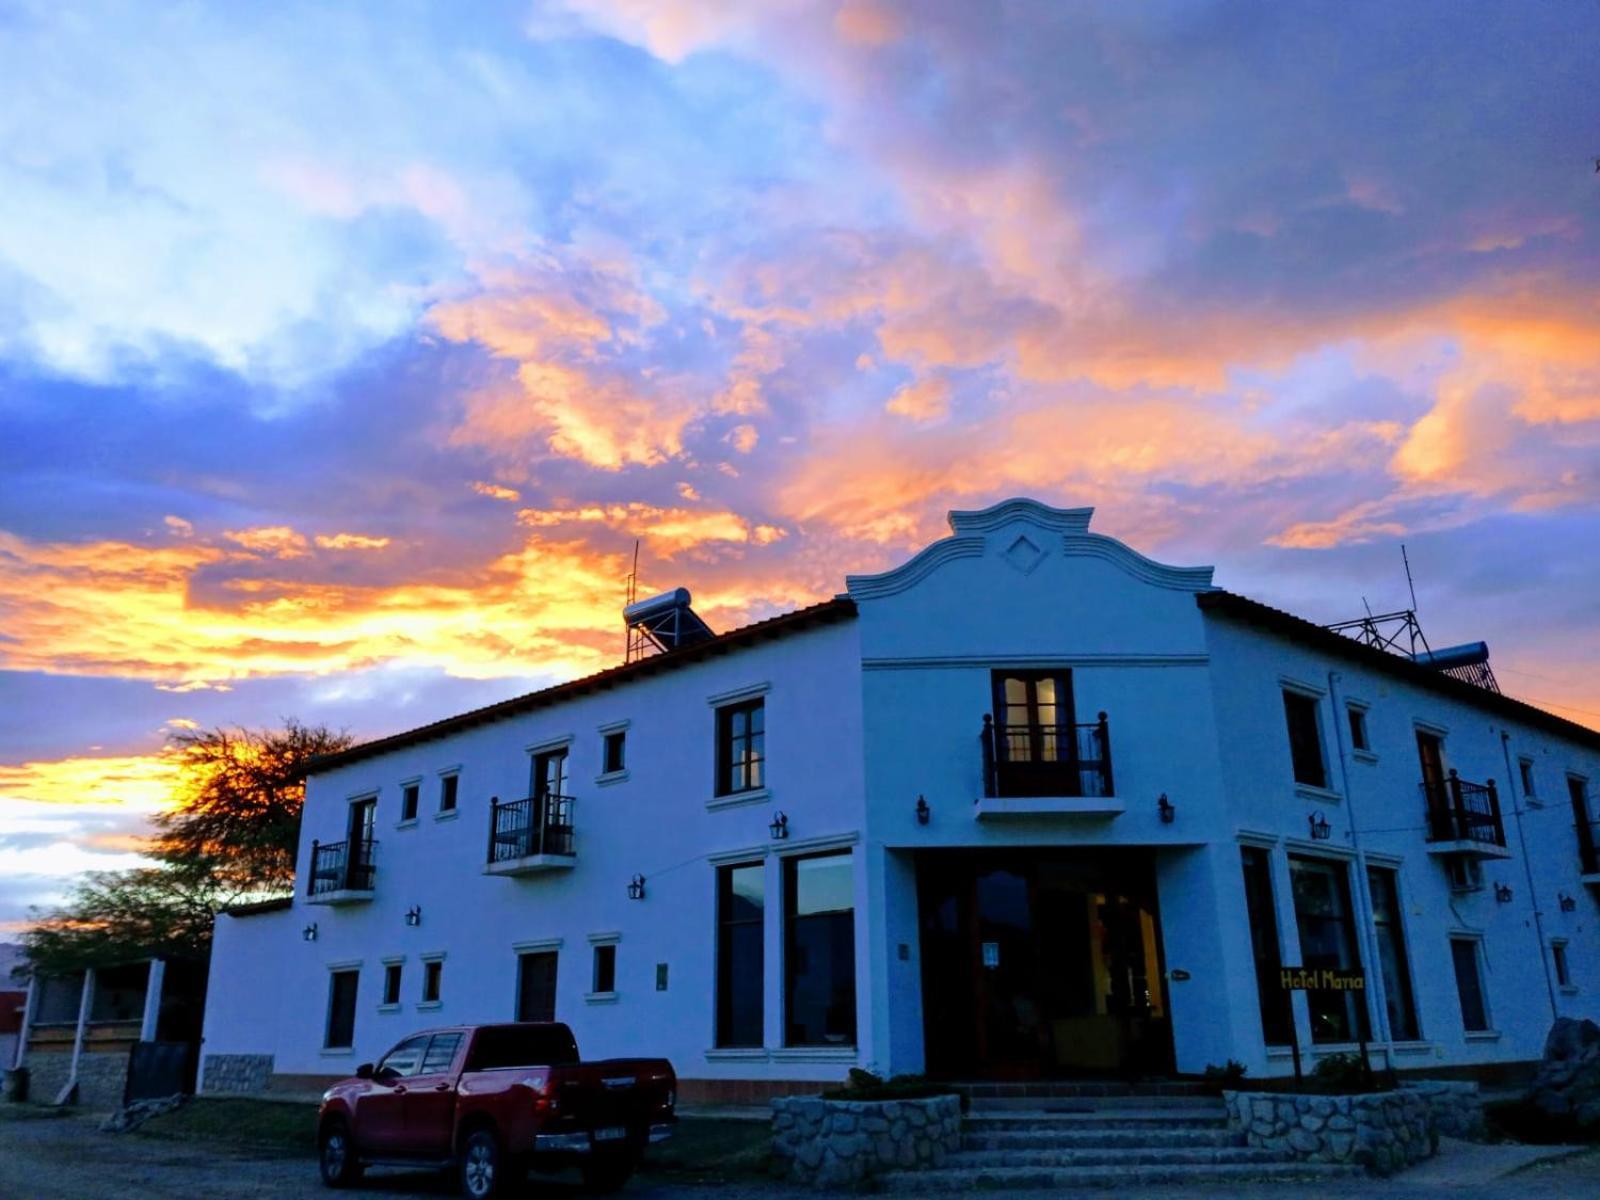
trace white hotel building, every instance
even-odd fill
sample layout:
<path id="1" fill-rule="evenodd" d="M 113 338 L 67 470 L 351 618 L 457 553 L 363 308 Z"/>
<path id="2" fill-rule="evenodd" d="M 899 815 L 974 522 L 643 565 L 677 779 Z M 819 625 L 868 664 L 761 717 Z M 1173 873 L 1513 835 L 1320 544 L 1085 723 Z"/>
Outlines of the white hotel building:
<path id="1" fill-rule="evenodd" d="M 1256 1078 L 1291 1073 L 1293 1037 L 1308 1059 L 1352 1048 L 1365 1031 L 1376 1066 L 1434 1073 L 1505 1073 L 1536 1059 L 1556 1015 L 1600 1015 L 1600 879 L 1593 793 L 1600 780 L 1600 734 L 1452 675 L 1213 587 L 1211 569 L 1167 567 L 1089 529 L 1091 513 L 1018 500 L 950 516 L 952 534 L 885 574 L 849 577 L 845 594 L 816 606 L 714 637 L 687 612 L 657 611 L 683 620 L 677 649 L 364 745 L 323 760 L 308 782 L 296 896 L 218 919 L 202 1052 L 207 1089 L 296 1086 L 347 1073 L 416 1029 L 444 1024 L 558 1017 L 573 1026 L 585 1056 L 666 1055 L 690 1098 L 748 1099 L 840 1079 L 849 1067 L 967 1079 L 1188 1075 L 1234 1058 Z M 1365 995 L 1278 991 L 1282 965 L 1363 967 Z"/>

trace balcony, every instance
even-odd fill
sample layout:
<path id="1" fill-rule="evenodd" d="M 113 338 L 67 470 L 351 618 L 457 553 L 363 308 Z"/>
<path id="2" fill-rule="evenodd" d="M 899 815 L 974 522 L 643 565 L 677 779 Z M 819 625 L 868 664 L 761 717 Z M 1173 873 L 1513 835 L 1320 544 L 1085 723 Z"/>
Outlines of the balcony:
<path id="1" fill-rule="evenodd" d="M 1009 725 L 996 723 L 991 715 L 985 714 L 980 738 L 983 772 L 983 795 L 975 802 L 977 819 L 1054 816 L 1115 817 L 1126 808 L 1114 793 L 1108 720 L 1103 711 L 1093 723 L 1074 725 Z"/>
<path id="2" fill-rule="evenodd" d="M 1600 820 L 1580 822 L 1576 827 L 1579 841 L 1581 880 L 1584 884 L 1600 885 Z"/>
<path id="3" fill-rule="evenodd" d="M 312 842 L 311 871 L 307 902 L 313 904 L 338 905 L 370 901 L 374 896 L 376 840 L 367 839 L 324 844 L 316 841 Z"/>
<path id="4" fill-rule="evenodd" d="M 1495 784 L 1492 780 L 1485 784 L 1463 782 L 1452 769 L 1445 780 L 1424 780 L 1419 786 L 1425 807 L 1427 852 L 1434 855 L 1452 855 L 1480 859 L 1509 859 Z"/>
<path id="5" fill-rule="evenodd" d="M 572 821 L 573 798 L 566 796 L 548 794 L 509 802 L 491 801 L 491 818 L 487 861 L 484 874 L 518 876 L 571 868 L 576 865 L 574 828 Z"/>

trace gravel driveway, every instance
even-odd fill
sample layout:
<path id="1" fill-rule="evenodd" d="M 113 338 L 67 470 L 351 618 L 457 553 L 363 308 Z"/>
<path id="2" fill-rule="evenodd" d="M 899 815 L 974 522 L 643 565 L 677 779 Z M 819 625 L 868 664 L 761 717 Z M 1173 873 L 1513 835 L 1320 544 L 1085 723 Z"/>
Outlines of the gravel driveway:
<path id="1" fill-rule="evenodd" d="M 95 1118 L 0 1120 L 0 1200 L 328 1200 L 330 1194 L 319 1185 L 313 1160 L 130 1135 L 100 1134 Z M 1462 1180 L 1356 1180 L 1316 1185 L 1317 1200 L 1575 1200 L 1600 1196 L 1600 1151 L 1539 1166 L 1496 1181 L 1464 1184 Z M 622 1195 L 639 1200 L 797 1200 L 816 1194 L 772 1185 L 685 1186 L 644 1179 L 636 1180 Z M 454 1195 L 452 1182 L 435 1173 L 374 1170 L 360 1189 L 348 1194 L 355 1200 L 391 1200 Z M 1191 1200 L 1195 1198 L 1298 1196 L 1305 1189 L 1298 1184 L 1247 1187 L 1123 1189 L 1115 1193 L 1069 1193 L 1070 1200 Z M 529 1193 L 560 1200 L 582 1195 L 575 1185 L 544 1181 Z M 1009 1193 L 1005 1200 L 1059 1200 L 1063 1192 Z"/>

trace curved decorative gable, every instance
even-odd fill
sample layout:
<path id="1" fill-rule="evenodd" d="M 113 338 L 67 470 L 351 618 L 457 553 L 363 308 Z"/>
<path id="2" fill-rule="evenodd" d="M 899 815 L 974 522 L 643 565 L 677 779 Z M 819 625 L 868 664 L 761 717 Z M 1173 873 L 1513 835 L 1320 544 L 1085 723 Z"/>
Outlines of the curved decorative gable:
<path id="1" fill-rule="evenodd" d="M 1212 590 L 1213 567 L 1177 567 L 1155 562 L 1113 538 L 1088 532 L 1094 508 L 1059 509 L 1028 498 L 1012 498 L 981 510 L 953 510 L 947 515 L 953 536 L 932 543 L 903 564 L 882 573 L 846 576 L 847 595 L 858 600 L 881 598 L 909 590 L 948 561 L 992 554 L 1026 575 L 1046 556 L 1053 541 L 1067 557 L 1093 557 L 1112 563 L 1131 576 L 1154 586 L 1193 592 Z M 995 538 L 990 535 L 1019 525 L 1059 537 L 1030 539 L 1023 533 Z"/>

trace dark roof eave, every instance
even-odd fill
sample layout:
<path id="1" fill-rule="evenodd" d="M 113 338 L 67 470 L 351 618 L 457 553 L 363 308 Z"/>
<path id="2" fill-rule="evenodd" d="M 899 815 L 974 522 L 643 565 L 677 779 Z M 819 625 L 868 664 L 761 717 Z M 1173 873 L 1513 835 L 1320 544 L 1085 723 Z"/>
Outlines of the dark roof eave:
<path id="1" fill-rule="evenodd" d="M 1255 624 L 1286 637 L 1382 671 L 1422 687 L 1535 725 L 1600 751 L 1600 732 L 1509 696 L 1469 684 L 1395 654 L 1374 648 L 1300 617 L 1240 595 L 1220 589 L 1196 594 L 1196 601 L 1201 609 Z"/>
<path id="2" fill-rule="evenodd" d="M 293 904 L 293 896 L 285 896 L 259 901 L 238 904 L 224 909 L 225 915 L 237 917 L 260 915 L 290 909 Z"/>
<path id="3" fill-rule="evenodd" d="M 412 729 L 308 760 L 305 774 L 312 775 L 421 742 L 438 738 L 484 723 L 507 719 L 569 699 L 700 661 L 716 655 L 742 649 L 757 642 L 795 633 L 813 627 L 855 618 L 857 610 L 854 600 L 842 596 L 739 628 L 691 646 L 638 660 Z"/>

